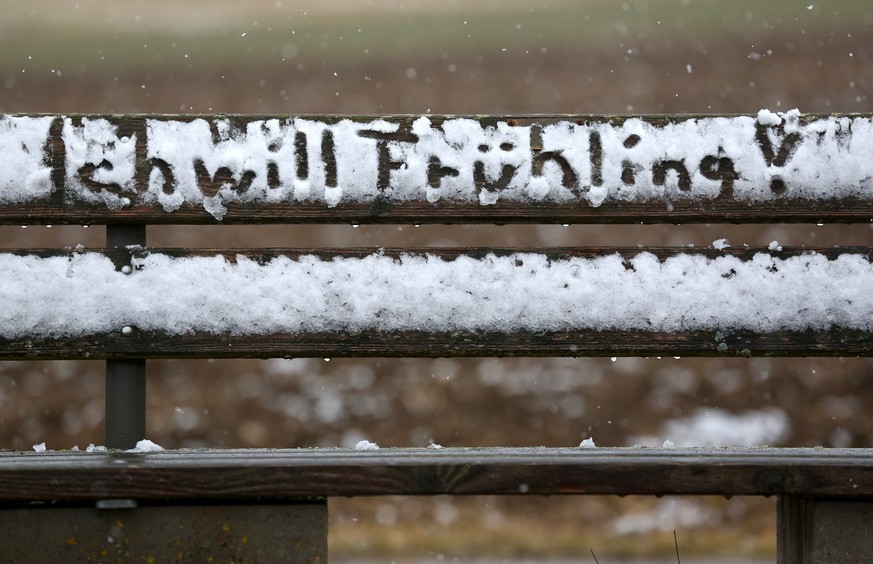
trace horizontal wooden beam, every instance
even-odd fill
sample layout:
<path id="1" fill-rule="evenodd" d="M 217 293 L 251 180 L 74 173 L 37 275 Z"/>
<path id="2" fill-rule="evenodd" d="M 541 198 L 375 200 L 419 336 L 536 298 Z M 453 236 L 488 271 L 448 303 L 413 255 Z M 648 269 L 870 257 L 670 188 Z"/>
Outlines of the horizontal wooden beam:
<path id="1" fill-rule="evenodd" d="M 111 210 L 98 206 L 61 204 L 0 206 L 0 225 L 86 225 L 119 224 L 180 225 L 295 224 L 339 224 L 352 225 L 397 224 L 413 225 L 430 224 L 547 224 L 560 225 L 583 224 L 767 224 L 790 223 L 840 224 L 869 223 L 873 217 L 873 203 L 856 198 L 837 198 L 824 201 L 785 200 L 751 204 L 734 201 L 712 201 L 704 203 L 676 202 L 667 207 L 663 202 L 652 201 L 641 203 L 605 203 L 595 208 L 575 203 L 528 203 L 500 202 L 488 207 L 466 202 L 438 203 L 377 201 L 370 204 L 342 204 L 332 207 L 308 203 L 267 203 L 256 206 L 229 203 L 225 204 L 227 211 L 221 222 L 201 208 L 185 208 L 169 213 L 157 206 L 138 204 L 128 209 Z"/>
<path id="2" fill-rule="evenodd" d="M 828 310 L 840 310 L 851 321 L 870 307 L 864 295 L 850 296 L 844 285 L 859 293 L 870 281 L 871 247 L 775 248 L 567 247 L 540 249 L 531 248 L 121 249 L 86 251 L 47 249 L 16 249 L 0 255 L 5 274 L 11 276 L 2 303 L 6 316 L 0 330 L 0 359 L 46 359 L 527 356 L 865 356 L 873 355 L 873 330 L 826 320 Z M 786 316 L 798 324 L 751 329 L 721 302 L 731 292 L 742 292 L 736 307 L 748 307 L 749 317 Z M 482 327 L 460 315 L 458 307 L 490 308 L 489 313 L 506 320 Z M 677 326 L 652 327 L 653 321 L 675 314 Z M 628 289 L 628 298 L 604 302 L 621 287 Z M 500 282 L 487 282 L 493 268 L 501 269 Z M 168 310 L 165 302 L 176 293 L 184 296 Z M 448 266 L 461 257 L 476 260 L 460 262 L 456 271 Z M 214 311 L 213 317 L 194 322 L 204 311 Z M 795 318 L 796 308 L 809 308 L 809 314 Z M 818 280 L 815 287 L 804 284 L 804 276 Z M 769 293 L 758 295 L 755 287 L 765 284 Z M 544 320 L 561 328 L 542 327 Z"/>
<path id="3" fill-rule="evenodd" d="M 502 257 L 518 254 L 539 254 L 551 260 L 564 260 L 572 258 L 590 259 L 618 254 L 624 259 L 631 259 L 643 253 L 651 254 L 661 260 L 680 255 L 692 255 L 713 259 L 721 257 L 734 257 L 744 261 L 752 260 L 756 255 L 764 254 L 779 259 L 817 254 L 832 261 L 843 255 L 862 255 L 873 262 L 873 246 L 800 246 L 778 245 L 773 248 L 760 246 L 727 246 L 723 248 L 708 246 L 617 246 L 507 247 L 503 246 L 413 247 L 365 247 L 361 246 L 333 247 L 184 248 L 176 247 L 84 248 L 21 248 L 3 249 L 0 253 L 43 258 L 73 256 L 92 253 L 104 255 L 117 264 L 129 264 L 132 259 L 142 259 L 150 255 L 164 255 L 174 258 L 209 257 L 221 256 L 231 262 L 243 257 L 265 263 L 284 256 L 293 260 L 310 255 L 329 261 L 335 258 L 362 258 L 373 255 L 401 258 L 407 256 L 416 257 L 433 256 L 448 260 L 464 257 L 482 259 L 490 255 Z"/>
<path id="4" fill-rule="evenodd" d="M 0 174 L 0 224 L 55 224 L 382 223 L 678 223 L 869 222 L 873 216 L 870 155 L 873 121 L 870 114 L 799 115 L 762 113 L 755 116 L 676 115 L 615 116 L 611 115 L 487 116 L 28 115 L 0 116 L 0 139 L 17 169 Z"/>
<path id="5" fill-rule="evenodd" d="M 0 452 L 0 503 L 39 501 L 89 502 L 104 499 L 173 500 L 226 500 L 281 499 L 314 496 L 429 495 L 548 495 L 607 494 L 630 495 L 786 495 L 859 498 L 873 496 L 873 449 L 675 448 L 447 448 L 443 449 L 385 449 L 366 451 L 339 449 L 243 450 L 190 450 L 144 453 Z"/>
<path id="6" fill-rule="evenodd" d="M 156 359 L 237 358 L 352 358 L 375 357 L 397 358 L 408 357 L 430 358 L 451 357 L 651 357 L 656 356 L 695 357 L 873 357 L 873 332 L 849 329 L 814 330 L 761 333 L 746 330 L 658 332 L 634 330 L 574 330 L 541 332 L 519 331 L 510 333 L 457 331 L 449 332 L 409 331 L 312 332 L 253 335 L 239 335 L 200 333 L 174 335 L 134 330 L 131 334 L 117 332 L 76 337 L 30 337 L 15 339 L 0 339 L 0 360 L 121 359 L 146 358 Z"/>

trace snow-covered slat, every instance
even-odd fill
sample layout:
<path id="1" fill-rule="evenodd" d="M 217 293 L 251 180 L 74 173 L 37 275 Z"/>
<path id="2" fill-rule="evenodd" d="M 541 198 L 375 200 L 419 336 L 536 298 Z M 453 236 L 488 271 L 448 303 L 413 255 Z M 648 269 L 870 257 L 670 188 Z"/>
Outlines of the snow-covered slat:
<path id="1" fill-rule="evenodd" d="M 763 110 L 756 115 L 620 116 L 563 115 L 543 116 L 276 116 L 0 115 L 0 224 L 54 223 L 306 223 L 538 222 L 542 223 L 865 222 L 873 218 L 873 118 L 867 114 L 801 115 L 797 110 L 778 114 Z"/>
<path id="2" fill-rule="evenodd" d="M 285 356 L 460 356 L 523 355 L 527 356 L 868 355 L 873 351 L 873 268 L 870 247 L 814 249 L 792 248 L 689 249 L 685 248 L 423 249 L 255 249 L 227 250 L 143 249 L 99 251 L 20 250 L 0 254 L 0 358 L 274 357 Z"/>

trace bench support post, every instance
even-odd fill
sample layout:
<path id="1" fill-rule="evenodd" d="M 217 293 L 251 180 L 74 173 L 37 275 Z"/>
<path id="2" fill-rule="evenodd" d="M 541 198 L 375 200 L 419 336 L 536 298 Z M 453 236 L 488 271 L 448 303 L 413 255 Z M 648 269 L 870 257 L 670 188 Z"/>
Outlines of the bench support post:
<path id="1" fill-rule="evenodd" d="M 108 448 L 129 449 L 134 447 L 139 440 L 145 438 L 145 391 L 146 387 L 145 374 L 146 362 L 144 359 L 106 360 L 106 370 L 105 443 Z"/>
<path id="2" fill-rule="evenodd" d="M 777 505 L 777 564 L 846 564 L 866 561 L 873 552 L 873 501 L 865 499 L 842 499 L 808 498 L 788 495 L 779 497 Z"/>
<path id="3" fill-rule="evenodd" d="M 105 423 L 105 443 L 108 448 L 127 449 L 133 448 L 138 441 L 145 438 L 146 364 L 144 359 L 106 360 L 106 400 Z M 107 225 L 106 230 L 106 243 L 108 248 L 117 248 L 132 245 L 146 246 L 146 225 Z"/>

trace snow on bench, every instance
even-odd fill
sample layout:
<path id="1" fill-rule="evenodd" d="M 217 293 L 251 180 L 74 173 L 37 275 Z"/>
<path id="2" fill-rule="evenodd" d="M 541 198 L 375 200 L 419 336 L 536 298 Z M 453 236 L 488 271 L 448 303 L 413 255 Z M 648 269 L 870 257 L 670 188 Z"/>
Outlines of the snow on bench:
<path id="1" fill-rule="evenodd" d="M 779 114 L 763 110 L 756 116 L 619 117 L 613 116 L 472 118 L 437 116 L 358 117 L 136 116 L 0 116 L 0 206 L 6 207 L 5 217 L 27 223 L 35 220 L 29 210 L 53 211 L 58 223 L 127 218 L 131 208 L 161 223 L 204 221 L 335 221 L 339 220 L 391 221 L 419 215 L 422 221 L 450 221 L 460 211 L 493 221 L 530 221 L 518 208 L 542 221 L 690 221 L 711 204 L 715 214 L 743 213 L 737 220 L 770 221 L 762 210 L 790 211 L 781 220 L 829 219 L 828 208 L 810 202 L 864 202 L 873 194 L 873 164 L 868 157 L 873 140 L 873 119 L 865 115 L 802 115 L 796 110 Z M 834 216 L 845 220 L 853 211 L 845 208 Z"/>
<path id="2" fill-rule="evenodd" d="M 122 331 L 125 327 L 174 335 L 200 332 L 235 335 L 293 333 L 382 331 L 485 332 L 600 330 L 641 330 L 662 332 L 696 330 L 798 331 L 836 327 L 870 331 L 873 315 L 873 266 L 864 252 L 831 256 L 809 251 L 742 253 L 699 251 L 658 256 L 650 252 L 626 249 L 623 254 L 607 251 L 590 259 L 571 249 L 550 254 L 530 252 L 489 252 L 479 257 L 436 252 L 404 250 L 288 256 L 206 251 L 179 256 L 133 250 L 129 268 L 122 271 L 104 253 L 71 251 L 53 258 L 0 254 L 0 336 L 10 339 L 42 335 L 61 338 Z"/>
<path id="3" fill-rule="evenodd" d="M 165 249 L 147 247 L 147 224 L 382 223 L 870 223 L 873 219 L 873 118 L 869 115 L 806 115 L 763 111 L 751 116 L 527 116 L 503 117 L 400 116 L 0 116 L 0 224 L 106 224 L 107 248 L 6 249 L 0 252 L 0 359 L 107 359 L 107 453 L 0 453 L 0 504 L 34 501 L 97 502 L 117 509 L 138 495 L 155 503 L 283 501 L 300 496 L 466 493 L 779 494 L 779 562 L 801 561 L 833 535 L 821 531 L 855 531 L 852 543 L 836 543 L 860 561 L 873 547 L 858 543 L 870 505 L 857 501 L 873 496 L 871 451 L 748 449 L 721 450 L 559 449 L 326 450 L 284 451 L 125 452 L 145 436 L 145 359 L 327 356 L 639 355 L 644 356 L 873 355 L 873 247 L 730 247 L 721 239 L 709 247 Z M 326 558 L 326 506 L 308 501 L 291 511 L 317 531 L 303 542 L 274 546 L 285 534 L 268 535 L 258 546 L 312 547 L 314 557 Z M 48 521 L 31 511 L 27 526 L 0 527 L 0 545 L 52 546 L 50 542 L 20 540 Z M 152 516 L 144 507 L 134 512 L 159 539 L 158 525 L 184 513 L 177 507 Z M 106 541 L 105 514 L 91 522 L 95 547 Z M 94 515 L 58 516 L 54 533 Z M 268 521 L 241 508 L 234 515 L 261 524 Z M 0 517 L 24 518 L 15 508 Z M 823 495 L 851 502 L 821 502 Z"/>
<path id="4" fill-rule="evenodd" d="M 236 223 L 444 221 L 461 222 L 871 221 L 873 121 L 870 116 L 778 114 L 763 110 L 754 116 L 605 117 L 601 116 L 477 118 L 436 116 L 361 117 L 129 116 L 2 116 L 0 126 L 0 219 L 3 223 L 107 223 L 111 229 L 154 223 Z M 57 358 L 90 341 L 89 358 L 121 356 L 274 356 L 287 347 L 294 356 L 336 354 L 435 356 L 446 354 L 869 354 L 872 274 L 868 249 L 725 248 L 715 243 L 715 249 L 487 249 L 249 250 L 190 251 L 128 248 L 128 253 L 80 250 L 0 253 L 0 357 Z M 220 337 L 226 351 L 207 344 Z M 396 347 L 402 340 L 422 346 Z"/>

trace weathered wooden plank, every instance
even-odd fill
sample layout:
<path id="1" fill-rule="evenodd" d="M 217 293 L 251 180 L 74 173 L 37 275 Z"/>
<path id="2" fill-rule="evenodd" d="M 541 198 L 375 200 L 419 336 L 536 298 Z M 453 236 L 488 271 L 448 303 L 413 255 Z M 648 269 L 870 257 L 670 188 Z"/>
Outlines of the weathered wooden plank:
<path id="1" fill-rule="evenodd" d="M 742 245 L 719 249 L 709 246 L 573 246 L 551 247 L 506 247 L 502 246 L 456 247 L 280 247 L 234 248 L 135 247 L 102 249 L 88 248 L 23 248 L 3 249 L 0 254 L 46 258 L 55 257 L 69 257 L 89 253 L 101 254 L 107 257 L 115 264 L 128 264 L 133 259 L 141 259 L 150 255 L 164 255 L 174 258 L 205 257 L 221 256 L 231 262 L 243 257 L 265 263 L 280 257 L 285 257 L 295 260 L 308 255 L 316 256 L 327 262 L 335 258 L 362 258 L 373 255 L 379 255 L 396 258 L 433 256 L 448 260 L 464 256 L 480 260 L 490 255 L 502 257 L 518 254 L 530 254 L 541 255 L 551 260 L 563 260 L 571 258 L 582 258 L 589 259 L 617 254 L 627 260 L 644 253 L 651 254 L 662 260 L 679 255 L 693 255 L 712 259 L 720 257 L 735 257 L 744 261 L 752 260 L 756 255 L 764 254 L 777 258 L 787 258 L 816 254 L 834 260 L 843 255 L 860 255 L 873 262 L 873 247 L 857 245 L 837 246 L 789 246 L 767 247 Z"/>
<path id="2" fill-rule="evenodd" d="M 757 333 L 750 330 L 654 332 L 635 330 L 592 330 L 578 329 L 559 331 L 476 332 L 464 331 L 442 332 L 411 331 L 309 332 L 254 335 L 238 335 L 201 333 L 172 335 L 134 330 L 130 335 L 117 332 L 79 337 L 30 337 L 15 339 L 0 339 L 0 360 L 118 359 L 141 358 L 166 359 L 199 358 L 318 358 L 411 357 L 428 358 L 451 357 L 582 357 L 655 356 L 700 357 L 873 357 L 873 333 L 864 330 L 842 329 Z"/>
<path id="3" fill-rule="evenodd" d="M 629 248 L 572 247 L 543 249 L 516 248 L 306 249 L 112 249 L 96 252 L 51 249 L 15 250 L 0 260 L 13 278 L 4 293 L 6 318 L 0 328 L 0 359 L 47 359 L 70 358 L 111 359 L 145 358 L 541 356 L 867 356 L 873 353 L 873 335 L 859 312 L 867 311 L 866 282 L 871 276 L 871 247 L 793 248 Z M 490 312 L 506 320 L 482 326 L 459 316 L 457 307 L 484 307 L 497 300 L 509 300 Z M 752 328 L 734 309 L 751 303 L 749 316 L 785 319 L 785 324 Z M 64 302 L 38 314 L 33 312 L 48 303 L 40 291 L 56 283 Z M 471 269 L 467 260 L 459 271 L 431 270 L 435 263 L 463 258 L 485 261 Z M 620 298 L 603 317 L 604 298 L 625 286 L 643 301 Z M 533 272 L 546 269 L 545 278 L 562 277 L 555 288 L 524 285 Z M 500 268 L 502 278 L 517 276 L 516 283 L 501 280 L 499 286 L 482 286 L 476 272 L 486 279 L 491 268 Z M 618 257 L 606 266 L 566 261 Z M 167 309 L 165 301 L 180 291 L 189 296 Z M 267 269 L 275 260 L 283 270 L 262 287 L 256 284 L 277 274 Z M 721 305 L 730 293 L 743 292 L 733 307 Z M 652 324 L 675 313 L 677 321 L 660 328 Z M 196 326 L 192 317 L 214 309 L 216 321 L 209 315 Z M 431 310 L 424 309 L 427 300 L 448 302 Z M 756 297 L 756 287 L 767 281 L 768 293 Z M 373 269 L 390 267 L 397 272 L 375 275 Z M 777 304 L 784 294 L 798 291 L 787 303 Z M 684 266 L 666 267 L 673 258 L 682 258 Z M 734 289 L 734 277 L 752 276 Z M 341 260 L 366 259 L 362 264 L 341 264 Z M 845 310 L 843 316 L 827 317 L 832 309 Z M 41 266 L 28 256 L 54 262 Z M 201 258 L 196 265 L 175 260 Z M 440 276 L 433 288 L 427 285 L 434 276 Z M 690 256 L 713 262 L 697 264 Z M 326 269 L 312 279 L 309 271 Z M 242 274 L 227 274 L 237 265 Z M 242 295 L 248 286 L 261 289 Z M 700 295 L 687 304 L 688 293 Z M 710 316 L 726 316 L 716 324 Z M 713 311 L 701 309 L 716 301 Z M 95 287 L 104 292 L 94 299 Z M 794 315 L 801 308 L 810 314 Z"/>
<path id="4" fill-rule="evenodd" d="M 0 139 L 11 148 L 7 158 L 14 168 L 0 175 L 0 224 L 55 223 L 427 223 L 520 223 L 867 222 L 873 218 L 873 192 L 867 156 L 873 146 L 873 119 L 869 114 L 807 115 L 762 113 L 757 116 L 342 116 L 138 115 L 0 116 Z"/>
<path id="5" fill-rule="evenodd" d="M 857 498 L 873 496 L 873 449 L 851 449 L 681 448 L 671 449 L 604 448 L 505 448 L 447 449 L 385 449 L 370 451 L 331 449 L 262 450 L 186 450 L 137 455 L 118 451 L 105 454 L 59 452 L 37 453 L 0 453 L 0 499 L 4 503 L 35 501 L 87 501 L 105 499 L 216 499 L 284 499 L 311 496 L 426 495 L 544 495 L 569 494 L 668 495 L 750 495 L 849 496 Z"/>
<path id="6" fill-rule="evenodd" d="M 500 202 L 486 207 L 473 203 L 437 203 L 376 201 L 371 204 L 340 204 L 332 208 L 310 203 L 269 203 L 256 206 L 229 203 L 222 224 L 342 224 L 358 225 L 379 224 L 556 224 L 692 224 L 707 223 L 730 224 L 808 223 L 827 224 L 869 223 L 873 217 L 873 203 L 857 198 L 838 198 L 822 201 L 782 200 L 749 204 L 732 201 L 711 201 L 704 203 L 675 202 L 669 208 L 661 202 L 629 203 L 605 203 L 596 208 L 572 203 L 530 203 Z M 0 206 L 0 225 L 36 225 L 45 224 L 68 225 L 135 224 L 217 224 L 217 220 L 203 209 L 185 208 L 169 213 L 157 206 L 136 204 L 129 209 L 111 210 L 96 206 L 44 205 L 29 204 L 12 206 Z"/>

